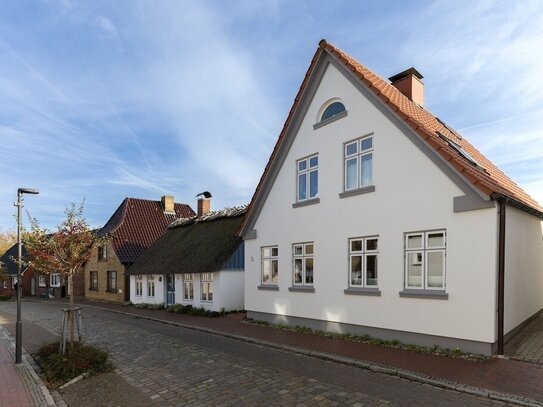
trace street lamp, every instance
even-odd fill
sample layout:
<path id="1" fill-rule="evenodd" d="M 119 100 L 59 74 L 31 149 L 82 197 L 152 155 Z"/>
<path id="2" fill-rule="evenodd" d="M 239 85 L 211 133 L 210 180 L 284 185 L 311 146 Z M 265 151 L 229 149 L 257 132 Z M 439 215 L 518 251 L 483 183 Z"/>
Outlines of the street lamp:
<path id="1" fill-rule="evenodd" d="M 22 239 L 21 235 L 22 229 L 22 219 L 21 221 L 23 202 L 23 194 L 39 194 L 38 189 L 20 188 L 17 191 L 17 201 L 14 205 L 18 207 L 17 221 L 18 249 L 17 278 L 17 309 L 16 332 L 16 342 L 15 363 L 19 365 L 22 361 L 22 331 L 21 310 L 22 288 L 21 268 L 22 254 Z"/>

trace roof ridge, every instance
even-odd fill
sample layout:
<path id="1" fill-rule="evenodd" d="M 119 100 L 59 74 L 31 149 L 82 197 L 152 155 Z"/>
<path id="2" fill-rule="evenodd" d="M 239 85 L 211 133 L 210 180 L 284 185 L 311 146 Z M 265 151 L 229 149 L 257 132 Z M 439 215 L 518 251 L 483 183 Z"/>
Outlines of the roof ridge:
<path id="1" fill-rule="evenodd" d="M 200 216 L 195 216 L 188 218 L 181 218 L 177 219 L 171 223 L 168 227 L 168 229 L 180 227 L 187 226 L 191 224 L 216 220 L 224 218 L 227 218 L 239 216 L 245 214 L 247 210 L 249 205 L 245 203 L 245 205 L 226 207 L 220 210 L 212 211 L 204 215 Z"/>

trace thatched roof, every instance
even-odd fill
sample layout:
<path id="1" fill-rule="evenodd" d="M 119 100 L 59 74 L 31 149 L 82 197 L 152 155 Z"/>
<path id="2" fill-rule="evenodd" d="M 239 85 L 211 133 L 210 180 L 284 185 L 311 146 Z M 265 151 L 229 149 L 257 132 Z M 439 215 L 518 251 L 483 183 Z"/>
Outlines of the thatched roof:
<path id="1" fill-rule="evenodd" d="M 192 273 L 203 273 L 219 271 L 230 258 L 242 243 L 242 240 L 236 233 L 246 212 L 246 206 L 217 211 L 201 217 L 195 217 L 188 219 L 181 219 L 173 222 L 162 236 L 128 268 L 127 274 L 131 275 L 150 274 Z"/>

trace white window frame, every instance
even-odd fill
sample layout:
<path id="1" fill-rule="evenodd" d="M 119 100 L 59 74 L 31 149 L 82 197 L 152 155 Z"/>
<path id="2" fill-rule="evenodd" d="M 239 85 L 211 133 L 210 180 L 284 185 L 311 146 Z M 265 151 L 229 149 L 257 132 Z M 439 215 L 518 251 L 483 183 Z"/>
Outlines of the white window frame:
<path id="1" fill-rule="evenodd" d="M 292 281 L 294 286 L 307 286 L 312 287 L 314 284 L 314 253 L 315 247 L 314 242 L 304 242 L 302 243 L 296 243 L 292 245 Z M 296 282 L 296 261 L 301 259 L 302 269 L 302 282 Z M 312 269 L 311 282 L 307 282 L 307 260 L 310 259 L 313 265 Z M 297 248 L 302 247 L 301 253 L 297 253 Z M 311 251 L 308 251 L 309 247 L 311 247 Z"/>
<path id="2" fill-rule="evenodd" d="M 143 293 L 143 276 L 141 275 L 136 275 L 135 278 L 135 296 L 138 297 L 142 297 Z"/>
<path id="3" fill-rule="evenodd" d="M 213 301 L 213 273 L 203 273 L 200 275 L 201 281 L 200 280 L 201 295 L 201 302 L 212 303 Z"/>
<path id="4" fill-rule="evenodd" d="M 38 276 L 38 287 L 46 287 L 47 283 L 46 282 L 46 278 L 45 274 L 40 273 Z"/>
<path id="5" fill-rule="evenodd" d="M 50 287 L 55 287 L 57 288 L 61 286 L 61 282 L 60 273 L 51 273 L 50 276 Z"/>
<path id="6" fill-rule="evenodd" d="M 350 191 L 367 187 L 374 185 L 373 175 L 374 149 L 374 140 L 373 133 L 344 143 L 343 147 L 344 165 L 344 191 Z M 371 178 L 369 184 L 362 184 L 363 177 L 362 176 L 362 157 L 371 155 Z M 352 187 L 348 188 L 348 167 L 347 162 L 355 159 L 356 163 L 356 185 Z M 348 154 L 347 150 L 349 146 L 354 144 L 358 147 L 355 153 Z M 371 148 L 362 149 L 362 143 L 367 140 L 371 140 Z"/>
<path id="7" fill-rule="evenodd" d="M 261 285 L 278 285 L 278 275 L 279 271 L 278 262 L 278 246 L 262 246 L 261 249 Z M 267 267 L 269 275 L 268 281 L 265 281 L 264 272 Z M 274 264 L 276 269 L 275 278 L 275 282 L 274 279 Z"/>
<path id="8" fill-rule="evenodd" d="M 195 278 L 193 273 L 184 273 L 182 279 L 183 277 L 183 300 L 186 301 L 190 301 L 190 302 L 194 301 L 194 284 Z"/>
<path id="9" fill-rule="evenodd" d="M 17 282 L 17 277 L 11 277 L 11 289 L 15 289 L 15 285 Z"/>
<path id="10" fill-rule="evenodd" d="M 150 298 L 154 298 L 155 296 L 155 279 L 154 275 L 148 275 L 147 278 L 147 297 Z"/>
<path id="11" fill-rule="evenodd" d="M 379 235 L 372 235 L 370 236 L 349 238 L 348 240 L 349 248 L 348 246 L 349 253 L 348 264 L 348 275 L 349 287 L 362 288 L 362 287 L 369 288 L 377 288 L 379 283 Z M 367 267 L 367 258 L 374 255 L 376 259 L 375 266 L 376 264 L 376 284 L 368 284 Z M 352 272 L 353 257 L 361 257 L 361 283 L 357 284 L 353 283 Z M 368 249 L 368 241 L 377 240 L 377 249 Z M 360 241 L 361 245 L 361 250 L 353 250 L 353 242 Z"/>
<path id="12" fill-rule="evenodd" d="M 6 290 L 7 288 L 7 280 L 4 280 L 3 283 L 3 289 Z"/>
<path id="13" fill-rule="evenodd" d="M 446 288 L 446 253 L 447 235 L 445 229 L 434 230 L 405 233 L 404 244 L 404 249 L 405 253 L 404 257 L 405 267 L 404 271 L 405 289 L 444 291 Z M 443 273 L 442 280 L 442 286 L 437 287 L 429 285 L 428 256 L 432 253 L 442 253 L 442 267 Z M 421 274 L 421 278 L 422 280 L 420 285 L 409 285 L 409 277 L 408 273 L 409 259 L 409 254 L 420 254 Z M 433 234 L 443 234 L 443 245 L 437 246 L 429 246 L 429 236 Z M 421 246 L 409 248 L 408 241 L 409 237 L 413 237 L 416 236 L 421 236 Z"/>
<path id="14" fill-rule="evenodd" d="M 296 202 L 303 202 L 309 200 L 317 199 L 319 195 L 319 183 L 318 179 L 319 165 L 319 153 L 296 160 Z M 316 173 L 317 179 L 317 190 L 315 196 L 310 196 L 310 181 L 312 173 Z M 300 195 L 300 180 L 305 174 L 305 189 L 306 195 L 304 199 Z M 312 159 L 317 158 L 317 164 L 312 166 L 310 164 Z M 300 164 L 305 162 L 305 169 L 300 170 Z"/>

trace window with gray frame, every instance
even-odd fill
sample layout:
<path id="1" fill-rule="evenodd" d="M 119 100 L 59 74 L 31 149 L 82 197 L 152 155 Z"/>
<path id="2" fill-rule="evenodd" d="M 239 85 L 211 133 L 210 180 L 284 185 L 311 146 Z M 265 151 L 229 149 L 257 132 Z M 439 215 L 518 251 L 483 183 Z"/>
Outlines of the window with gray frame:
<path id="1" fill-rule="evenodd" d="M 270 284 L 274 285 L 278 284 L 278 246 L 270 246 L 268 247 L 262 247 L 261 249 L 262 267 L 261 265 L 262 273 L 262 285 Z"/>
<path id="2" fill-rule="evenodd" d="M 430 231 L 407 233 L 405 235 L 405 289 L 412 289 L 445 290 L 446 233 L 445 229 L 444 230 Z"/>
<path id="3" fill-rule="evenodd" d="M 314 155 L 297 161 L 297 201 L 302 202 L 310 199 L 314 199 L 318 197 L 318 169 L 319 161 L 318 154 Z"/>
<path id="4" fill-rule="evenodd" d="M 353 190 L 373 185 L 373 136 L 367 136 L 344 144 L 344 180 L 345 178 L 344 187 L 345 191 Z"/>
<path id="5" fill-rule="evenodd" d="M 312 241 L 307 243 L 301 243 L 293 244 L 292 248 L 293 252 L 293 285 L 313 285 L 314 279 L 314 245 Z"/>
<path id="6" fill-rule="evenodd" d="M 350 286 L 355 287 L 377 287 L 378 283 L 378 237 L 373 236 L 371 237 L 365 237 L 349 239 L 349 264 Z"/>

